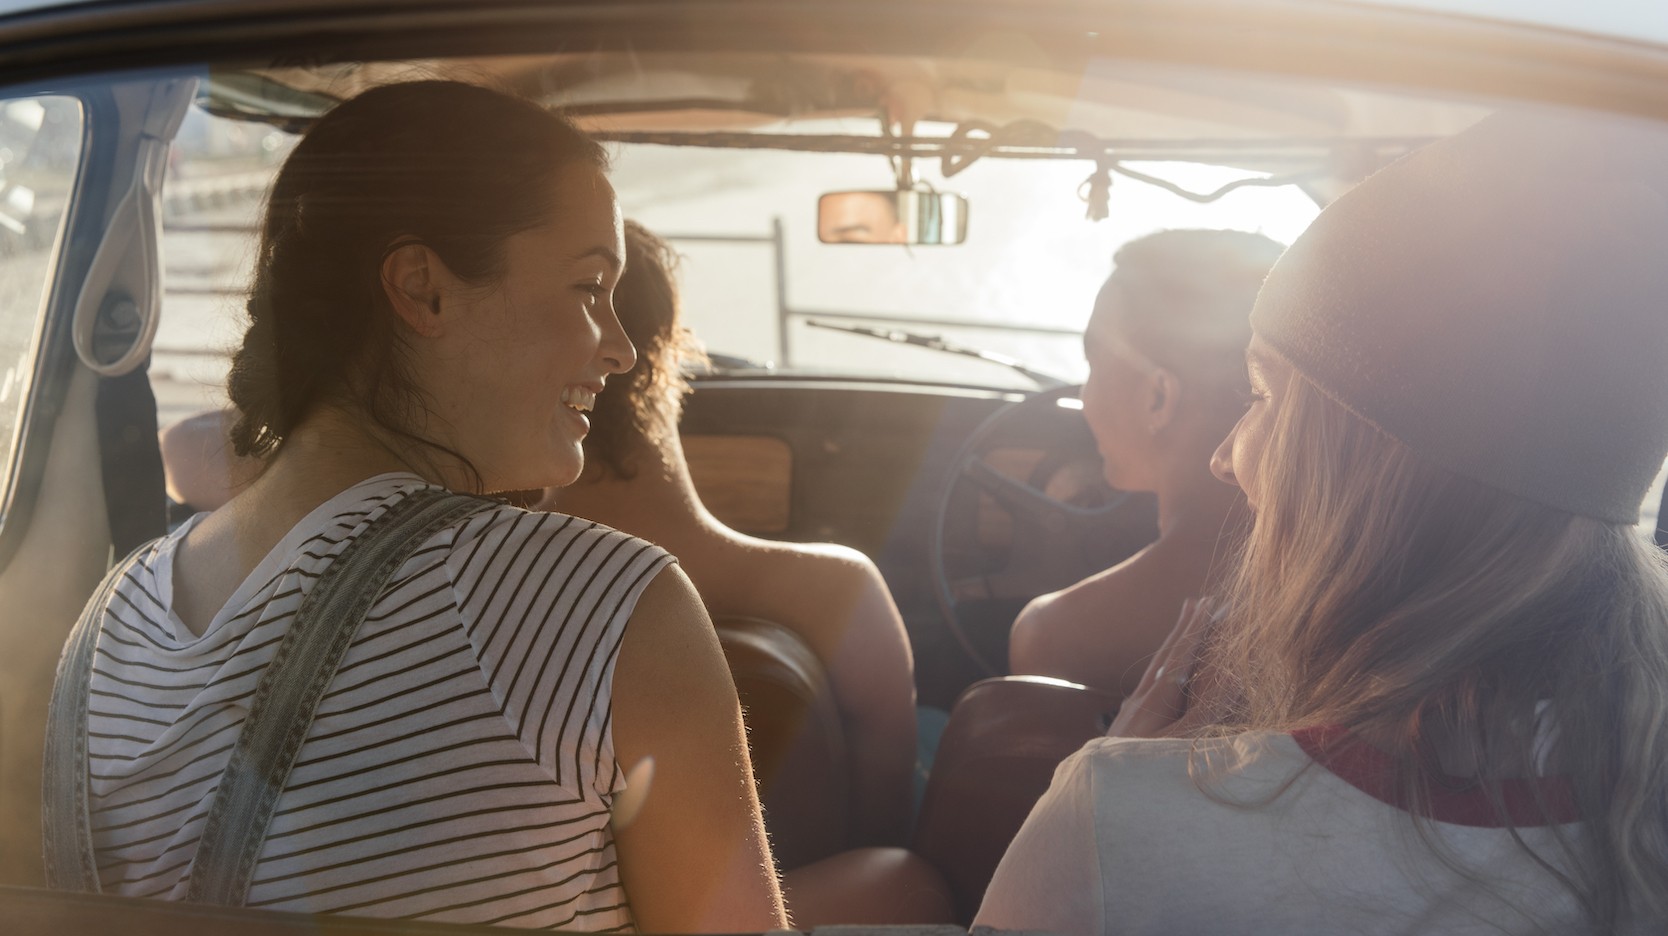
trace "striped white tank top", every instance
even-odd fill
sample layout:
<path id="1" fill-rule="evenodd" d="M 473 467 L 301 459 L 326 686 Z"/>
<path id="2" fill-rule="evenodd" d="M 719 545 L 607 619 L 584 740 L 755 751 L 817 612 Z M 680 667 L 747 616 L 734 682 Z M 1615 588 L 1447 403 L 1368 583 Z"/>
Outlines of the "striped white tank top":
<path id="1" fill-rule="evenodd" d="M 248 896 L 248 907 L 592 931 L 627 930 L 632 923 L 609 828 L 609 807 L 625 782 L 611 750 L 611 676 L 625 624 L 644 588 L 672 558 L 656 546 L 588 521 L 505 506 L 484 511 L 434 535 L 407 560 L 370 611 L 322 703 L 275 814 Z M 377 476 L 342 493 L 309 514 L 261 562 L 198 638 L 171 611 L 174 549 L 195 519 L 147 552 L 118 587 L 101 624 L 91 688 L 89 747 L 92 833 L 104 892 L 169 899 L 185 896 L 205 814 L 258 679 L 306 593 L 332 559 L 390 505 L 426 484 L 413 474 Z"/>

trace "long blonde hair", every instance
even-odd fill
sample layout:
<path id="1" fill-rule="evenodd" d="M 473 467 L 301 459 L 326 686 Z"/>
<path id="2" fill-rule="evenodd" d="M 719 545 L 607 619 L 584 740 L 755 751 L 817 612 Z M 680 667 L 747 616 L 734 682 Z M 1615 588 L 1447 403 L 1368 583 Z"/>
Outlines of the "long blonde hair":
<path id="1" fill-rule="evenodd" d="M 1635 531 L 1543 506 L 1440 469 L 1335 401 L 1294 370 L 1257 466 L 1259 509 L 1226 596 L 1227 616 L 1207 653 L 1229 687 L 1218 704 L 1216 731 L 1340 726 L 1385 745 L 1399 766 L 1401 792 L 1417 816 L 1428 792 L 1421 780 L 1436 737 L 1463 742 L 1475 757 L 1477 779 L 1498 805 L 1505 779 L 1551 774 L 1568 776 L 1583 821 L 1574 840 L 1565 839 L 1567 874 L 1530 852 L 1574 891 L 1600 929 L 1668 914 L 1668 561 Z"/>

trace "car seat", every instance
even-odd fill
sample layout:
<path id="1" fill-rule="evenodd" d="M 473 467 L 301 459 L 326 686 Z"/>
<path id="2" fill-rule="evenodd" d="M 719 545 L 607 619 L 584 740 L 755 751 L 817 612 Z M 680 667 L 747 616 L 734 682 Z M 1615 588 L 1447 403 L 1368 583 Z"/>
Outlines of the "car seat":
<path id="1" fill-rule="evenodd" d="M 797 867 L 847 849 L 853 809 L 851 771 L 844 731 L 825 667 L 810 646 L 794 632 L 779 623 L 748 617 L 722 617 L 713 621 L 733 676 L 746 721 L 752 764 L 772 841 L 772 850 L 781 868 Z"/>
<path id="2" fill-rule="evenodd" d="M 981 680 L 964 691 L 956 702 L 937 750 L 911 847 L 945 876 L 954 892 L 958 921 L 968 923 L 975 915 L 999 861 L 1035 803 L 1048 788 L 1057 765 L 1086 742 L 1104 734 L 1119 703 L 1111 694 L 1062 680 L 1031 676 L 1011 676 Z"/>

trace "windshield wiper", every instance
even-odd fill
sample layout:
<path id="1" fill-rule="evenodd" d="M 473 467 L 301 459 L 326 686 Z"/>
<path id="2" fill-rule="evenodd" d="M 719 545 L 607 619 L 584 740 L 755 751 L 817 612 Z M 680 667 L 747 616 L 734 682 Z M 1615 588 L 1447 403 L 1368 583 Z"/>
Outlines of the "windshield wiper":
<path id="1" fill-rule="evenodd" d="M 884 329 L 807 319 L 805 324 L 812 327 L 834 330 L 976 359 L 1010 368 L 1034 382 L 1041 391 L 1069 385 L 1069 381 L 1034 369 L 1020 360 L 1001 354 L 951 342 L 939 335 L 932 335 L 899 329 Z"/>

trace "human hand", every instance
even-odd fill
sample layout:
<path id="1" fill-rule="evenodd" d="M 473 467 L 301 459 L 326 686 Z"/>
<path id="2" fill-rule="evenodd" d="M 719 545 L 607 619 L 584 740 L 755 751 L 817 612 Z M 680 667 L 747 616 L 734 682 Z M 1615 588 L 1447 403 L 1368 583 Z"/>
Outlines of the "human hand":
<path id="1" fill-rule="evenodd" d="M 1209 598 L 1191 598 L 1184 601 L 1177 623 L 1153 658 L 1136 689 L 1125 699 L 1107 732 L 1107 736 L 1152 738 L 1163 736 L 1186 715 L 1190 699 L 1188 689 L 1198 663 L 1198 655 L 1205 636 L 1217 616 L 1217 610 Z"/>

